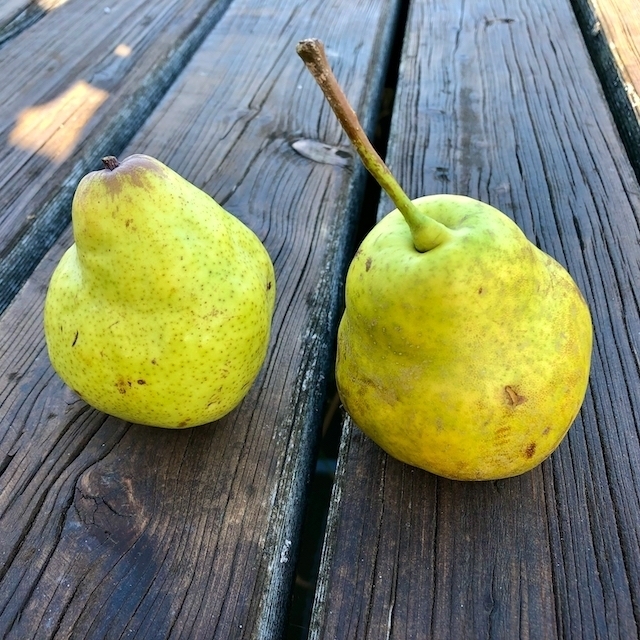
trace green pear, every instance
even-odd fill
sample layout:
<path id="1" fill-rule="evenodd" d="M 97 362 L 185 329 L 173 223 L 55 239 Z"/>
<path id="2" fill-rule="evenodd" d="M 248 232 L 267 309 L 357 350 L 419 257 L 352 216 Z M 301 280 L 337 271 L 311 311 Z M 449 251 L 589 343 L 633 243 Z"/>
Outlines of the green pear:
<path id="1" fill-rule="evenodd" d="M 113 157 L 104 158 L 104 169 L 87 174 L 78 185 L 72 204 L 74 244 L 66 251 L 52 275 L 45 302 L 44 321 L 46 341 L 52 366 L 62 379 L 88 403 L 102 411 L 135 423 L 172 428 L 190 427 L 219 419 L 239 404 L 255 380 L 267 353 L 275 296 L 274 268 L 266 250 L 254 233 L 202 191 L 154 158 L 135 154 L 119 162 Z"/>
<path id="2" fill-rule="evenodd" d="M 557 448 L 580 410 L 588 383 L 593 333 L 590 312 L 575 282 L 562 266 L 531 243 L 511 219 L 491 206 L 468 197 L 444 194 L 409 200 L 368 141 L 326 63 L 321 43 L 313 39 L 299 43 L 298 52 L 311 70 L 366 165 L 395 202 L 397 209 L 385 216 L 364 239 L 349 268 L 346 281 L 345 310 L 338 331 L 336 378 L 340 399 L 356 424 L 389 454 L 402 461 L 448 478 L 463 480 L 501 479 L 531 470 Z"/>
<path id="3" fill-rule="evenodd" d="M 520 474 L 536 466 L 556 448 L 579 411 L 587 388 L 593 332 L 588 308 L 571 277 L 556 261 L 530 243 L 513 221 L 489 205 L 464 196 L 434 195 L 413 201 L 420 213 L 448 227 L 449 237 L 429 251 L 417 251 L 409 226 L 398 209 L 385 216 L 364 239 L 349 269 L 346 282 L 346 309 L 339 327 L 336 378 L 342 403 L 361 429 L 394 457 L 442 476 L 458 479 L 496 479 Z"/>

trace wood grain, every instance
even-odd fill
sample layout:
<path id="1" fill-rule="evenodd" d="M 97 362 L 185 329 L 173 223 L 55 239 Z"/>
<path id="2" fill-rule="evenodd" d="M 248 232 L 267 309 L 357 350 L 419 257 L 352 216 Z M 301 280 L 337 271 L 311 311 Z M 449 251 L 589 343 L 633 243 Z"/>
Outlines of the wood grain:
<path id="1" fill-rule="evenodd" d="M 68 229 L 47 255 L 0 319 L 0 527 L 4 533 L 0 540 L 0 636 L 7 638 L 279 638 L 284 629 L 308 479 L 313 463 L 343 277 L 364 183 L 364 172 L 344 150 L 345 138 L 294 50 L 297 40 L 312 34 L 325 40 L 333 66 L 370 131 L 375 121 L 398 5 L 386 0 L 358 0 L 342 6 L 338 20 L 333 6 L 321 0 L 282 0 L 276 5 L 254 0 L 235 0 L 124 153 L 144 152 L 157 157 L 210 194 L 253 229 L 264 242 L 276 265 L 277 301 L 269 352 L 260 376 L 244 402 L 226 418 L 208 426 L 182 431 L 160 430 L 125 423 L 92 410 L 65 388 L 50 368 L 42 336 L 41 311 L 49 274 L 72 238 Z M 341 163 L 310 160 L 293 149 L 294 141 L 308 148 L 340 150 Z"/>
<path id="2" fill-rule="evenodd" d="M 637 177 L 640 181 L 640 19 L 638 3 L 633 0 L 572 0 L 579 21 L 587 44 L 609 103 Z"/>
<path id="3" fill-rule="evenodd" d="M 106 4 L 95 0 L 70 0 L 60 3 L 34 24 L 0 48 L 0 66 L 3 71 L 3 82 L 0 88 L 0 162 L 3 168 L 0 179 L 0 311 L 4 309 L 39 260 L 69 222 L 70 203 L 77 182 L 88 171 L 98 167 L 99 158 L 108 153 L 119 153 L 149 114 L 228 5 L 230 0 L 161 0 L 151 3 L 140 0 L 115 0 Z M 38 3 L 38 10 L 54 4 L 54 0 Z"/>
<path id="4" fill-rule="evenodd" d="M 347 419 L 313 614 L 311 638 L 636 638 L 640 629 L 640 422 L 640 309 L 635 291 L 640 280 L 640 190 L 607 106 L 569 2 L 522 0 L 515 2 L 413 0 L 410 7 L 387 160 L 411 197 L 438 192 L 462 193 L 487 201 L 514 218 L 530 239 L 566 266 L 585 294 L 594 318 L 595 344 L 590 385 L 582 412 L 558 450 L 542 465 L 524 476 L 496 482 L 466 483 L 441 479 L 388 458 Z M 379 216 L 394 208 L 384 196 Z"/>
<path id="5" fill-rule="evenodd" d="M 48 10 L 52 9 L 65 0 L 51 0 L 48 2 L 40 3 L 35 0 L 4 0 L 0 5 L 0 45 L 16 35 L 29 26 L 44 16 Z"/>

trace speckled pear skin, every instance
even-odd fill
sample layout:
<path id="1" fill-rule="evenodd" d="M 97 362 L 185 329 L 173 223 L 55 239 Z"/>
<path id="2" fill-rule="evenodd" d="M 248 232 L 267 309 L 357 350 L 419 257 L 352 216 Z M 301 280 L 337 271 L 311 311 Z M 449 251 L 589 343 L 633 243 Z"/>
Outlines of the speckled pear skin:
<path id="1" fill-rule="evenodd" d="M 190 427 L 216 420 L 236 407 L 251 387 L 266 357 L 275 297 L 275 273 L 267 251 L 254 233 L 202 191 L 161 163 L 145 155 L 131 155 L 112 170 L 107 168 L 85 175 L 78 187 L 71 207 L 75 243 L 66 251 L 52 276 L 45 303 L 44 322 L 47 347 L 53 368 L 87 403 L 107 413 L 140 424 L 174 428 Z"/>
<path id="2" fill-rule="evenodd" d="M 386 216 L 366 237 L 351 264 L 346 281 L 346 309 L 339 328 L 336 373 L 340 399 L 357 425 L 389 454 L 402 461 L 444 477 L 461 480 L 490 480 L 518 475 L 532 469 L 553 452 L 564 437 L 582 405 L 588 382 L 592 344 L 592 327 L 589 309 L 573 280 L 563 267 L 528 241 L 517 225 L 501 212 L 481 202 L 461 196 L 439 195 L 416 199 L 419 209 L 453 230 L 453 239 L 423 254 L 415 250 L 409 228 L 397 209 Z"/>

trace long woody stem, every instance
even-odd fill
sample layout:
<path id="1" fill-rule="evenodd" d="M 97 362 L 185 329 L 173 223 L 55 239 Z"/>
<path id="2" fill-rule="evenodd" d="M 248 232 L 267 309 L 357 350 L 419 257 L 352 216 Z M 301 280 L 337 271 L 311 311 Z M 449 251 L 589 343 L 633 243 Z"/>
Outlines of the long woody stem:
<path id="1" fill-rule="evenodd" d="M 320 40 L 312 38 L 300 41 L 295 49 L 320 87 L 333 111 L 367 169 L 390 197 L 404 217 L 411 231 L 416 249 L 422 252 L 428 251 L 440 245 L 451 237 L 451 231 L 445 226 L 420 211 L 403 190 L 373 146 L 361 127 L 359 120 L 333 73 L 327 60 L 323 44 Z"/>

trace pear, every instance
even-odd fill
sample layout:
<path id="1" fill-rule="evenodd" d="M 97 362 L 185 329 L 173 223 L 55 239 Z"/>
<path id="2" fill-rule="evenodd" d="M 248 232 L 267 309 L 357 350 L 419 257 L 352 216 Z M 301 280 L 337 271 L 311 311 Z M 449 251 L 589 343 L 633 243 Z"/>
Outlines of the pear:
<path id="1" fill-rule="evenodd" d="M 112 156 L 103 159 L 104 168 L 82 177 L 71 203 L 74 243 L 63 255 L 52 276 L 45 301 L 44 324 L 47 347 L 53 368 L 87 403 L 104 412 L 135 423 L 171 428 L 191 427 L 221 418 L 239 404 L 256 378 L 266 356 L 275 298 L 275 270 L 264 246 L 248 227 L 216 203 L 212 198 L 154 158 L 137 153 L 119 162 Z"/>
<path id="2" fill-rule="evenodd" d="M 392 457 L 441 476 L 459 480 L 493 480 L 519 475 L 535 467 L 556 449 L 579 412 L 588 386 L 593 333 L 590 312 L 575 282 L 561 265 L 531 243 L 511 219 L 488 204 L 460 195 L 440 194 L 409 200 L 367 139 L 327 64 L 321 42 L 307 39 L 298 44 L 298 52 L 316 78 L 363 161 L 397 206 L 370 231 L 359 247 L 346 275 L 345 310 L 338 329 L 336 380 L 341 401 L 356 424 Z"/>

